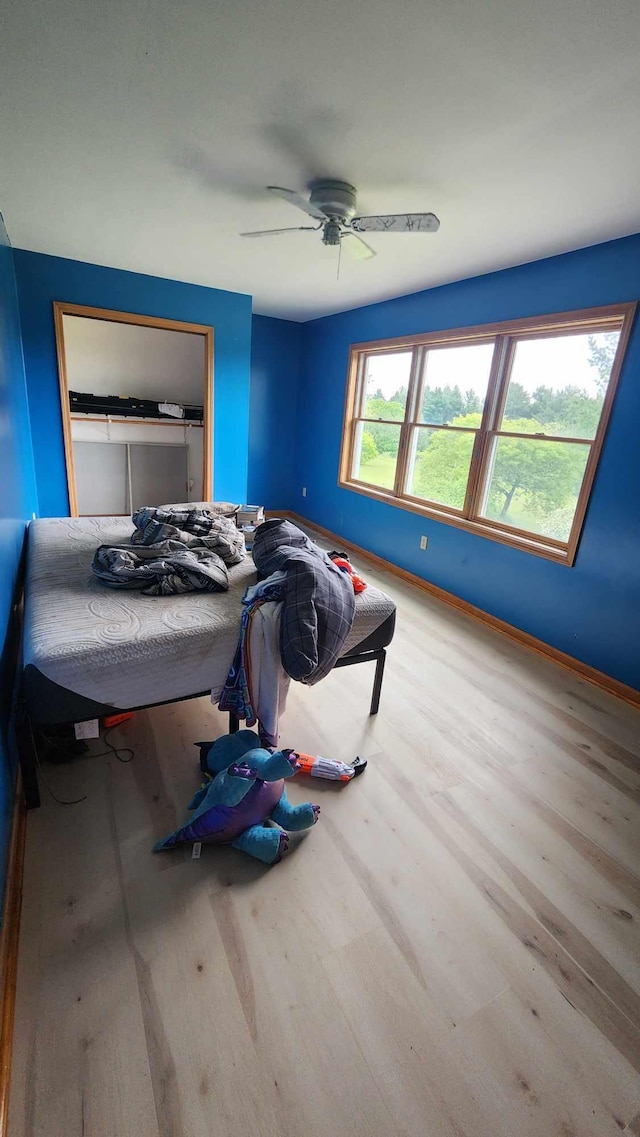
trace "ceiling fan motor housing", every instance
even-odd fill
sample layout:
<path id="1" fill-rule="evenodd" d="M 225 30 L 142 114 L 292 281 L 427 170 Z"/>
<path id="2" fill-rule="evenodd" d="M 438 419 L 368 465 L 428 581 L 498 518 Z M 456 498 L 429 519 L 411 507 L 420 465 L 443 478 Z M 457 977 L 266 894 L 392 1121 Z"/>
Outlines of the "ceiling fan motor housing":
<path id="1" fill-rule="evenodd" d="M 336 180 L 320 179 L 311 184 L 310 203 L 320 209 L 327 217 L 344 222 L 348 221 L 356 214 L 356 189 L 348 183 Z M 338 243 L 333 241 L 325 241 L 325 243 Z"/>
<path id="2" fill-rule="evenodd" d="M 335 220 L 328 220 L 323 227 L 323 234 L 322 239 L 324 244 L 332 246 L 340 245 L 341 241 L 341 225 L 339 221 Z"/>

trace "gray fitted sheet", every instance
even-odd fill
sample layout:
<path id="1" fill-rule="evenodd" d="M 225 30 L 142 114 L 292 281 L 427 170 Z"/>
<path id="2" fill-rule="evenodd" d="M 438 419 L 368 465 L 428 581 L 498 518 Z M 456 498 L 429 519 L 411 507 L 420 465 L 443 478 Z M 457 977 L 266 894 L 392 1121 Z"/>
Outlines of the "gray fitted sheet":
<path id="1" fill-rule="evenodd" d="M 256 570 L 249 554 L 242 563 L 229 569 L 230 587 L 227 593 L 194 593 L 165 597 L 146 597 L 137 592 L 112 589 L 99 582 L 90 569 L 96 546 L 129 541 L 133 528 L 130 520 L 122 517 L 36 519 L 29 528 L 24 637 L 24 664 L 67 691 L 101 704 L 123 709 L 179 699 L 211 689 L 218 694 L 224 684 L 237 642 L 243 591 L 256 580 Z M 377 629 L 394 611 L 393 600 L 371 586 L 356 598 L 356 618 L 342 654 L 346 654 Z"/>

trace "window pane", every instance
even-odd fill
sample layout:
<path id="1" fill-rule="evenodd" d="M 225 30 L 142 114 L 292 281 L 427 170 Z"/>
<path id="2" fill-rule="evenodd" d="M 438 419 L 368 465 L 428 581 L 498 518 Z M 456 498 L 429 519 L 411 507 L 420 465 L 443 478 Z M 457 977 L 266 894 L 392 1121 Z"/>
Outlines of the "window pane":
<path id="1" fill-rule="evenodd" d="M 394 486 L 401 427 L 388 424 L 357 423 L 353 463 L 353 476 L 358 479 L 386 489 L 392 490 Z"/>
<path id="2" fill-rule="evenodd" d="M 514 431 L 593 439 L 597 428 L 619 338 L 619 331 L 592 334 L 581 334 L 518 341 L 515 349 L 501 429 Z"/>
<path id="3" fill-rule="evenodd" d="M 431 349 L 427 352 L 422 402 L 419 417 L 421 422 L 470 426 L 477 429 L 480 424 L 485 401 L 494 348 L 494 343 Z"/>
<path id="4" fill-rule="evenodd" d="M 368 356 L 365 363 L 364 417 L 378 418 L 402 421 L 404 417 L 411 366 L 412 351 Z"/>
<path id="5" fill-rule="evenodd" d="M 591 449 L 589 445 L 540 440 L 498 437 L 494 442 L 486 496 L 481 512 L 487 518 L 533 533 L 563 541 L 568 540 L 587 461 Z"/>
<path id="6" fill-rule="evenodd" d="M 432 429 L 424 427 L 416 427 L 413 431 L 407 486 L 407 490 L 411 495 L 457 509 L 463 509 L 465 501 L 469 471 L 476 432 Z"/>

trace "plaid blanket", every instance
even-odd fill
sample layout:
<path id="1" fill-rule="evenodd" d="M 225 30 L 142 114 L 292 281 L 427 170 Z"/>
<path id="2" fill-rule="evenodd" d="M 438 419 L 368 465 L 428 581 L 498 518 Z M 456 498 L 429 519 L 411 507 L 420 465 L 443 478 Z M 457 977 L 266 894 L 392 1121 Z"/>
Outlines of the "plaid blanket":
<path id="1" fill-rule="evenodd" d="M 132 519 L 135 527 L 131 542 L 135 545 L 157 545 L 167 541 L 178 542 L 187 548 L 203 547 L 216 552 L 227 565 L 239 563 L 244 557 L 244 537 L 231 518 L 215 514 L 206 509 L 198 508 L 173 509 L 169 507 L 144 507 L 134 513 Z"/>
<path id="2" fill-rule="evenodd" d="M 219 555 L 208 548 L 198 547 L 185 548 L 180 542 L 168 540 L 155 545 L 137 548 L 131 545 L 101 546 L 96 551 L 92 564 L 93 573 L 104 583 L 116 587 L 130 589 L 140 589 L 143 595 L 155 596 L 197 591 L 227 591 L 229 586 L 227 566 Z"/>
<path id="3" fill-rule="evenodd" d="M 329 673 L 341 653 L 355 616 L 355 597 L 352 582 L 305 533 L 289 521 L 272 519 L 258 527 L 255 534 L 252 555 L 260 576 L 264 578 L 281 569 L 287 574 L 281 621 L 281 654 L 283 667 L 290 677 L 309 685 L 315 684 Z"/>

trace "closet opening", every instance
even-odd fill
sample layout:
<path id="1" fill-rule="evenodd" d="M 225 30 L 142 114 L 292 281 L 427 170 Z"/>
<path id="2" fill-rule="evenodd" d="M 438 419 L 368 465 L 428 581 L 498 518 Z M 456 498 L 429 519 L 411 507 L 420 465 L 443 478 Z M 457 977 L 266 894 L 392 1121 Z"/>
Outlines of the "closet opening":
<path id="1" fill-rule="evenodd" d="M 140 506 L 213 500 L 213 327 L 202 325 L 57 302 L 54 307 L 70 516 L 129 515 Z"/>

